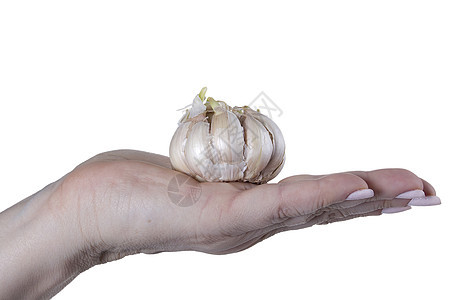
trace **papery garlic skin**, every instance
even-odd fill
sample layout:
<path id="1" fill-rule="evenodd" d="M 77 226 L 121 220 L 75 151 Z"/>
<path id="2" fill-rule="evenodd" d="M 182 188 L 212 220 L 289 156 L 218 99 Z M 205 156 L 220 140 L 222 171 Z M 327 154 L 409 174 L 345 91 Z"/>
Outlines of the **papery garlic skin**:
<path id="1" fill-rule="evenodd" d="M 255 183 L 265 183 L 274 178 L 281 170 L 285 161 L 285 144 L 283 136 L 279 128 L 271 119 L 257 111 L 253 110 L 247 106 L 231 108 L 224 102 L 210 98 L 203 104 L 206 87 L 194 99 L 192 107 L 188 110 L 179 122 L 179 126 L 173 135 L 169 150 L 171 163 L 174 169 L 185 173 L 201 181 L 217 182 L 240 181 Z"/>

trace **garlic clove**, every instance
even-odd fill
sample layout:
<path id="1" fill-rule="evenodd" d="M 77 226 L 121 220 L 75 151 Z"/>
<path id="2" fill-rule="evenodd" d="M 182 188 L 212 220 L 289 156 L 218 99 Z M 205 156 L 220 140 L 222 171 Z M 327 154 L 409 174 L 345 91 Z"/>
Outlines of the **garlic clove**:
<path id="1" fill-rule="evenodd" d="M 211 127 L 212 143 L 215 149 L 217 150 L 219 158 L 222 162 L 235 163 L 242 161 L 243 159 L 244 136 L 243 129 L 237 117 L 231 111 L 224 110 L 217 112 L 212 116 Z"/>
<path id="2" fill-rule="evenodd" d="M 212 172 L 213 172 L 213 178 L 218 178 L 215 180 L 211 180 L 210 178 L 206 178 L 206 181 L 241 181 L 243 178 L 245 167 L 245 163 L 242 161 L 235 163 L 225 163 L 227 162 L 218 163 L 214 164 Z"/>
<path id="3" fill-rule="evenodd" d="M 246 162 L 247 168 L 244 174 L 244 180 L 252 182 L 260 182 L 262 178 L 261 173 L 271 159 L 273 148 L 272 142 L 269 133 L 265 127 L 251 115 L 248 114 L 241 116 L 242 124 L 244 131 L 245 146 L 244 151 L 244 161 Z"/>
<path id="4" fill-rule="evenodd" d="M 283 154 L 283 157 L 281 162 L 270 175 L 267 178 L 266 177 L 264 182 L 268 182 L 269 181 L 276 177 L 281 171 L 284 166 L 286 158 L 285 154 Z"/>
<path id="5" fill-rule="evenodd" d="M 185 154 L 187 165 L 190 170 L 189 174 L 195 174 L 196 179 L 200 181 L 235 181 L 242 180 L 245 168 L 245 164 L 242 160 L 230 161 L 232 162 L 223 161 L 217 150 L 212 145 L 212 137 L 209 131 L 209 123 L 203 121 L 195 123 L 189 133 L 189 136 L 186 142 L 186 147 Z"/>
<path id="6" fill-rule="evenodd" d="M 201 121 L 194 124 L 189 132 L 188 137 L 186 143 L 185 151 L 186 163 L 188 167 L 192 172 L 192 174 L 198 175 L 204 182 L 209 176 L 213 177 L 212 180 L 217 179 L 213 171 L 213 162 L 211 158 L 215 155 L 210 151 L 214 150 L 210 147 L 211 136 L 209 133 L 209 127 L 210 127 L 208 122 Z"/>
<path id="7" fill-rule="evenodd" d="M 265 168 L 261 174 L 265 182 L 269 181 L 278 175 L 284 165 L 285 157 L 285 142 L 281 131 L 275 123 L 268 117 L 249 108 L 245 111 L 257 119 L 267 130 L 270 134 L 273 146 L 273 151 L 270 160 Z"/>
<path id="8" fill-rule="evenodd" d="M 184 151 L 185 151 L 185 147 L 187 139 L 187 135 L 189 130 L 192 124 L 188 122 L 186 123 L 180 123 L 172 138 L 169 149 L 170 162 L 171 162 L 173 168 L 174 168 L 185 173 L 190 174 L 190 170 L 186 163 L 186 159 Z"/>
<path id="9" fill-rule="evenodd" d="M 235 181 L 242 180 L 243 178 L 246 165 L 243 159 L 244 143 L 244 133 L 240 122 L 236 115 L 229 111 L 229 107 L 224 103 L 219 103 L 214 109 L 214 114 L 212 115 L 211 124 L 212 147 L 216 152 L 215 163 L 216 171 L 219 176 L 219 181 Z"/>

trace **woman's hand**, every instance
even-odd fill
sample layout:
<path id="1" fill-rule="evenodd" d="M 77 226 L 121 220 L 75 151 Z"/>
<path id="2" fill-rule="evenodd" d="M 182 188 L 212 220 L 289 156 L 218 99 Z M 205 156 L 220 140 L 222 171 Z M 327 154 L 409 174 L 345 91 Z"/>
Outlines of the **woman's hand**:
<path id="1" fill-rule="evenodd" d="M 393 212 L 406 210 L 412 198 L 416 198 L 410 205 L 432 205 L 440 203 L 432 186 L 407 170 L 390 169 L 367 172 L 350 172 L 320 176 L 300 175 L 287 178 L 276 184 L 255 185 L 248 183 L 200 183 L 188 176 L 173 170 L 167 157 L 138 151 L 122 150 L 100 154 L 82 164 L 62 180 L 58 190 L 59 196 L 49 203 L 55 213 L 69 216 L 78 227 L 91 252 L 96 264 L 120 258 L 130 253 L 193 250 L 215 254 L 223 254 L 241 251 L 278 232 L 351 219 L 362 216 L 379 215 L 383 212 Z"/>
<path id="2" fill-rule="evenodd" d="M 44 243 L 51 249 L 52 257 L 48 261 L 58 261 L 53 266 L 64 270 L 57 272 L 58 277 L 45 281 L 47 286 L 40 295 L 54 295 L 78 274 L 94 265 L 118 259 L 130 254 L 191 250 L 215 254 L 225 254 L 241 251 L 279 232 L 366 216 L 378 215 L 406 210 L 412 205 L 435 205 L 441 203 L 432 186 L 409 171 L 400 169 L 389 169 L 366 172 L 350 172 L 320 176 L 302 175 L 289 177 L 276 184 L 255 185 L 248 183 L 200 183 L 188 176 L 173 170 L 167 157 L 138 151 L 122 150 L 100 154 L 81 164 L 68 174 L 42 191 L 0 214 L 0 225 L 9 224 L 22 220 L 24 215 L 36 221 L 36 227 L 27 229 L 26 236 L 34 236 L 39 253 L 33 253 L 32 257 L 46 257 Z M 16 229 L 0 230 L 0 244 L 7 242 L 10 234 L 23 235 L 18 224 Z M 9 280 L 0 275 L 0 285 L 6 281 L 11 291 L 24 289 L 19 286 L 27 280 Z M 3 265 L 5 270 L 13 268 L 15 259 Z M 0 247 L 1 257 L 12 253 Z M 55 232 L 38 232 L 53 227 Z M 16 259 L 28 259 L 24 250 L 25 258 L 18 255 Z M 32 284 L 43 284 L 37 278 Z"/>

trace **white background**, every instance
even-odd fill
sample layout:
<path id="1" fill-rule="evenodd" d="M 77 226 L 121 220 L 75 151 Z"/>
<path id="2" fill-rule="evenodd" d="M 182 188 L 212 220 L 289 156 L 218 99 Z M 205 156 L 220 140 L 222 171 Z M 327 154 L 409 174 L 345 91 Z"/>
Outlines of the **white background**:
<path id="1" fill-rule="evenodd" d="M 176 110 L 190 103 L 202 86 L 208 86 L 208 95 L 235 105 L 247 105 L 263 90 L 283 111 L 283 115 L 274 118 L 284 133 L 287 145 L 287 164 L 275 181 L 290 175 L 309 173 L 314 174 L 396 167 L 409 169 L 433 184 L 444 203 L 438 207 L 420 207 L 401 214 L 367 218 L 279 234 L 242 253 L 221 256 L 190 252 L 137 255 L 91 269 L 77 278 L 54 299 L 243 299 L 247 298 L 352 299 L 449 299 L 448 283 L 449 255 L 449 190 L 448 102 L 450 95 L 450 10 L 447 1 L 192 1 L 2 1 L 0 5 L 0 158 L 1 211 L 61 177 L 78 164 L 99 152 L 123 148 L 136 149 L 168 155 L 169 143 L 180 115 Z"/>

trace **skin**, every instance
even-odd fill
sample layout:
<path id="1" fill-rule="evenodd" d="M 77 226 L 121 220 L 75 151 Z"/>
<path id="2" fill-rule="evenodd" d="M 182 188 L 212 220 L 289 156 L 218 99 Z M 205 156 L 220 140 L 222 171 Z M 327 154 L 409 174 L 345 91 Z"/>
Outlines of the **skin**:
<path id="1" fill-rule="evenodd" d="M 193 198 L 197 201 L 188 206 L 176 205 L 168 193 L 168 186 L 175 176 L 179 179 L 194 180 L 172 169 L 168 157 L 139 151 L 120 150 L 100 154 L 79 165 L 71 172 L 60 179 L 1 213 L 0 220 L 0 299 L 48 299 L 57 293 L 80 273 L 96 265 L 119 259 L 127 255 L 142 253 L 152 254 L 164 251 L 198 251 L 213 254 L 228 254 L 244 250 L 279 232 L 352 219 L 356 217 L 381 215 L 383 207 L 406 207 L 410 199 L 394 199 L 397 195 L 410 190 L 423 190 L 427 196 L 436 195 L 432 186 L 409 171 L 401 169 L 386 169 L 367 172 L 349 172 L 319 176 L 303 175 L 289 177 L 276 184 L 255 185 L 248 183 L 205 183 L 191 182 L 198 193 Z M 343 200 L 352 192 L 369 188 L 375 191 L 375 196 L 368 199 L 347 201 Z M 189 192 L 181 189 L 180 194 Z"/>

